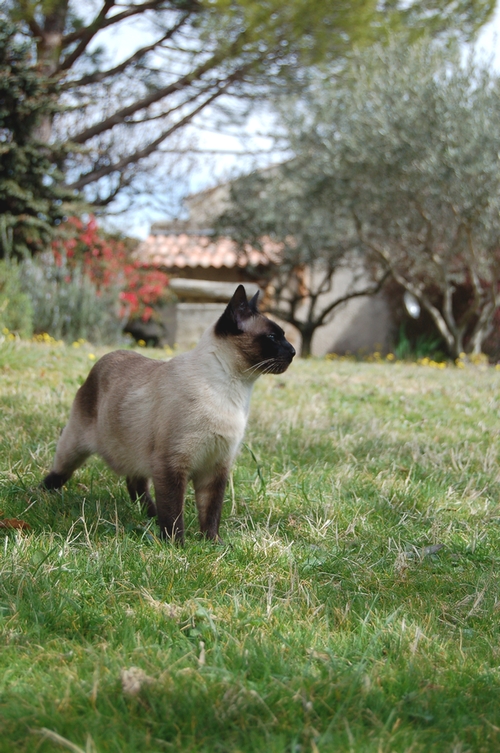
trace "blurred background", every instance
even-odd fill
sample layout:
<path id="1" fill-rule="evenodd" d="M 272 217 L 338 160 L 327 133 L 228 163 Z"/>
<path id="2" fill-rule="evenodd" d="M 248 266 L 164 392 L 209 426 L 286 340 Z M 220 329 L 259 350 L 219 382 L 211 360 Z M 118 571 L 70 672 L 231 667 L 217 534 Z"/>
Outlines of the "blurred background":
<path id="1" fill-rule="evenodd" d="M 0 13 L 0 326 L 4 336 L 30 337 L 42 333 L 71 342 L 137 343 L 170 348 L 189 348 L 217 317 L 239 282 L 261 293 L 261 306 L 281 322 L 302 355 L 348 354 L 361 359 L 376 354 L 441 361 L 480 357 L 496 363 L 500 358 L 500 95 L 497 48 L 499 13 L 493 0 L 376 3 L 366 0 L 347 3 L 328 0 L 239 0 L 137 0 L 127 3 L 102 0 L 78 4 L 70 0 L 6 1 Z"/>

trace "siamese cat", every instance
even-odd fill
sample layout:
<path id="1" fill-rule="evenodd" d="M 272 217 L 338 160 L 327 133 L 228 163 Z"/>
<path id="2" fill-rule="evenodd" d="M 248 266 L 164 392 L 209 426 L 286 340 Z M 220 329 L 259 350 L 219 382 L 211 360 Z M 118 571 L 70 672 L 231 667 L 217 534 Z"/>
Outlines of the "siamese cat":
<path id="1" fill-rule="evenodd" d="M 222 505 L 229 472 L 244 435 L 253 385 L 261 373 L 281 374 L 287 369 L 295 355 L 295 348 L 286 340 L 282 328 L 257 311 L 258 293 L 248 302 L 244 287 L 240 284 L 219 320 L 208 328 L 195 348 L 166 362 L 150 359 L 134 352 L 119 350 L 103 356 L 93 367 L 75 397 L 68 422 L 58 441 L 53 468 L 42 482 L 46 489 L 59 489 L 92 453 L 99 454 L 117 474 L 126 476 L 127 488 L 132 500 L 140 499 L 150 517 L 157 516 L 161 537 L 184 542 L 183 504 L 187 484 L 191 479 L 194 487 L 200 530 L 209 539 L 218 540 Z M 148 490 L 149 478 L 154 483 L 155 502 Z"/>

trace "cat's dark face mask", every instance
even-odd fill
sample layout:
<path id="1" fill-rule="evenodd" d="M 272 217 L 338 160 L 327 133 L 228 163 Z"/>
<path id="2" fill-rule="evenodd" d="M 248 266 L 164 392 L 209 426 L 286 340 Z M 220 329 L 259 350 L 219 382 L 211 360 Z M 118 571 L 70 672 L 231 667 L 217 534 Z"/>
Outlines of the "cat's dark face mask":
<path id="1" fill-rule="evenodd" d="M 259 312 L 257 307 L 258 293 L 248 302 L 244 287 L 240 284 L 225 311 L 216 324 L 215 329 L 216 336 L 223 338 L 231 338 L 232 342 L 248 365 L 248 370 L 256 374 L 270 373 L 275 374 L 283 373 L 291 363 L 296 353 L 295 349 L 288 341 L 283 330 L 275 323 Z"/>

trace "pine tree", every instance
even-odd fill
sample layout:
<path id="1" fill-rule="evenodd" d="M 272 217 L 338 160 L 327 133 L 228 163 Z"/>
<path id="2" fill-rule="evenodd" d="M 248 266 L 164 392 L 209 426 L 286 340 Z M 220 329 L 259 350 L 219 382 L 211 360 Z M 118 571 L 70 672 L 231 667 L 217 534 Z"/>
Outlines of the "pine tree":
<path id="1" fill-rule="evenodd" d="M 67 213 L 67 201 L 72 198 L 62 184 L 62 178 L 57 168 L 54 148 L 43 144 L 36 138 L 37 128 L 43 118 L 53 113 L 57 105 L 54 95 L 49 93 L 48 83 L 36 68 L 32 68 L 29 44 L 19 42 L 16 38 L 17 28 L 10 22 L 0 19 L 0 258 L 22 258 L 40 252 L 51 239 L 54 228 Z"/>

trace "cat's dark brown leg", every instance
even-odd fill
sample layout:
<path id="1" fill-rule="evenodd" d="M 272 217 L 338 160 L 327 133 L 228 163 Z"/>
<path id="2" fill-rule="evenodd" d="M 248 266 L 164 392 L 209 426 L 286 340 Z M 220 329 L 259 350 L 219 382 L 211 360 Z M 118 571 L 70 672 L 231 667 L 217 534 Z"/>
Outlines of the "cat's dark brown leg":
<path id="1" fill-rule="evenodd" d="M 220 542 L 219 532 L 219 528 L 224 497 L 228 476 L 228 470 L 222 469 L 211 478 L 198 479 L 194 479 L 195 494 L 199 520 L 200 530 L 207 538 Z"/>
<path id="2" fill-rule="evenodd" d="M 52 490 L 59 489 L 63 486 L 70 477 L 71 474 L 61 474 L 51 471 L 43 480 L 40 485 L 47 490 Z"/>
<path id="3" fill-rule="evenodd" d="M 184 473 L 166 468 L 163 472 L 153 476 L 153 481 L 155 493 L 157 515 L 161 538 L 169 539 L 184 544 L 184 529 L 183 508 L 187 479 Z"/>
<path id="4" fill-rule="evenodd" d="M 150 518 L 155 517 L 157 513 L 155 504 L 149 492 L 148 485 L 148 479 L 144 477 L 131 477 L 127 476 L 126 479 L 127 488 L 131 498 L 134 502 L 138 499 Z"/>

